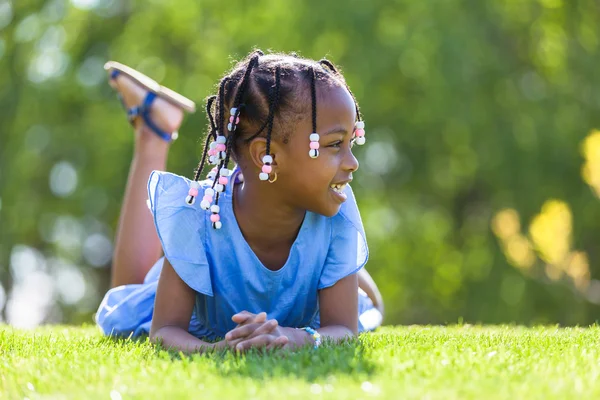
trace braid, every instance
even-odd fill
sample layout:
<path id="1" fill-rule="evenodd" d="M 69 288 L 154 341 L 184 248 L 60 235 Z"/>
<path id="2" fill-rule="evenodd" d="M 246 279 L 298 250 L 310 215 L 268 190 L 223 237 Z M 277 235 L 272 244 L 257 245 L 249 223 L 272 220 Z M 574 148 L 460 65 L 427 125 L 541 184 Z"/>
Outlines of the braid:
<path id="1" fill-rule="evenodd" d="M 218 102 L 218 112 L 216 116 L 217 124 L 217 130 L 219 133 L 223 133 L 224 121 L 224 92 L 225 86 L 230 79 L 230 77 L 226 75 L 221 81 L 218 94 L 219 101 Z"/>
<path id="2" fill-rule="evenodd" d="M 280 88 L 280 66 L 277 66 L 275 72 L 275 87 L 270 92 L 270 110 L 268 118 L 268 127 L 266 147 L 266 154 L 269 155 L 270 153 L 270 145 L 272 134 L 273 123 L 275 114 L 275 109 L 278 105 Z"/>
<path id="3" fill-rule="evenodd" d="M 206 108 L 207 116 L 208 116 L 211 128 L 211 132 L 209 133 L 214 134 L 217 130 L 217 129 L 214 118 L 212 114 L 212 107 L 217 97 L 216 95 L 212 95 L 214 96 L 210 96 L 207 100 Z"/>
<path id="4" fill-rule="evenodd" d="M 316 74 L 314 68 L 311 66 L 309 69 L 311 84 L 311 88 L 312 110 L 312 132 L 316 134 L 317 119 L 316 96 Z"/>
<path id="5" fill-rule="evenodd" d="M 207 155 L 209 148 L 209 143 L 211 139 L 215 140 L 215 134 L 216 128 L 214 120 L 212 114 L 212 106 L 216 98 L 217 97 L 213 95 L 207 99 L 206 110 L 209 120 L 211 128 L 207 136 L 204 146 L 200 163 L 198 165 L 197 169 L 195 173 L 194 180 L 197 181 L 201 174 L 204 167 Z"/>
<path id="6" fill-rule="evenodd" d="M 341 75 L 338 70 L 334 65 L 333 63 L 326 59 L 322 59 L 318 62 L 323 66 L 325 66 L 334 73 L 335 76 L 341 79 L 345 86 L 348 91 L 352 97 L 354 102 L 357 116 L 357 120 L 360 121 L 362 120 L 358 103 L 353 93 L 346 82 L 341 76 Z"/>

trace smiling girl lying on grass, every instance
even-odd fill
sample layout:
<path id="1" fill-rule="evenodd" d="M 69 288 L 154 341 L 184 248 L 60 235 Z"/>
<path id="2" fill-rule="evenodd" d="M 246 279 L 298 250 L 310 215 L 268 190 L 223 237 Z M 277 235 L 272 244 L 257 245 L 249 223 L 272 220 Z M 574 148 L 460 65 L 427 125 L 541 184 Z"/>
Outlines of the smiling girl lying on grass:
<path id="1" fill-rule="evenodd" d="M 359 166 L 351 146 L 365 144 L 365 131 L 359 108 L 341 73 L 328 60 L 314 61 L 292 55 L 268 54 L 256 50 L 235 66 L 219 83 L 217 95 L 208 98 L 206 109 L 210 123 L 202 158 L 192 180 L 165 171 L 167 154 L 183 118 L 183 111 L 194 112 L 194 103 L 132 69 L 114 62 L 107 64 L 112 86 L 119 92 L 135 130 L 135 147 L 119 223 L 112 269 L 112 287 L 105 296 L 94 318 L 105 334 L 132 336 L 148 333 L 153 342 L 160 340 L 164 346 L 188 352 L 227 347 L 241 351 L 251 348 L 293 348 L 307 344 L 318 346 L 324 337 L 336 340 L 377 328 L 382 322 L 383 304 L 377 287 L 363 267 L 367 261 L 368 249 L 360 215 L 349 183 Z M 206 164 L 214 165 L 204 181 L 201 176 Z"/>

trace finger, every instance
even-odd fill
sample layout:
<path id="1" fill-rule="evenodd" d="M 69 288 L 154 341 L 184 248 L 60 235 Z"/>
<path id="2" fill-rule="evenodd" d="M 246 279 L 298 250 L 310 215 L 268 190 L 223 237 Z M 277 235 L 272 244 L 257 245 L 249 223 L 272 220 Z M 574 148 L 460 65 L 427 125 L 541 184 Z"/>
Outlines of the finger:
<path id="1" fill-rule="evenodd" d="M 237 323 L 238 324 L 242 324 L 248 320 L 249 319 L 255 317 L 255 314 L 249 312 L 244 310 L 244 311 L 238 313 L 232 316 L 232 321 Z"/>
<path id="2" fill-rule="evenodd" d="M 228 342 L 235 339 L 244 338 L 251 334 L 258 328 L 263 324 L 257 323 L 252 323 L 244 325 L 239 327 L 235 328 L 226 334 L 225 338 Z"/>
<path id="3" fill-rule="evenodd" d="M 240 343 L 236 345 L 236 351 L 241 352 L 247 351 L 252 348 L 263 348 L 275 340 L 275 337 L 271 335 L 261 335 L 251 339 L 245 340 Z"/>
<path id="4" fill-rule="evenodd" d="M 278 321 L 273 319 L 265 322 L 261 324 L 258 324 L 259 326 L 251 332 L 243 336 L 238 336 L 241 330 L 241 334 L 246 333 L 240 327 L 233 330 L 237 332 L 230 334 L 229 336 L 229 332 L 226 336 L 226 340 L 228 341 L 231 348 L 235 348 L 235 347 L 239 342 L 253 338 L 262 334 L 271 334 L 278 326 Z M 248 330 L 256 324 L 246 325 Z"/>
<path id="5" fill-rule="evenodd" d="M 285 345 L 289 343 L 289 338 L 286 336 L 281 336 L 279 337 L 278 337 L 273 341 L 266 347 L 269 350 L 274 350 L 283 348 Z"/>
<path id="6" fill-rule="evenodd" d="M 259 322 L 264 323 L 267 319 L 267 314 L 266 312 L 262 312 L 255 316 L 255 322 Z"/>
<path id="7" fill-rule="evenodd" d="M 250 339 L 257 336 L 265 334 L 271 334 L 278 326 L 278 321 L 274 319 L 273 319 L 263 323 L 263 324 L 246 337 L 246 339 Z"/>

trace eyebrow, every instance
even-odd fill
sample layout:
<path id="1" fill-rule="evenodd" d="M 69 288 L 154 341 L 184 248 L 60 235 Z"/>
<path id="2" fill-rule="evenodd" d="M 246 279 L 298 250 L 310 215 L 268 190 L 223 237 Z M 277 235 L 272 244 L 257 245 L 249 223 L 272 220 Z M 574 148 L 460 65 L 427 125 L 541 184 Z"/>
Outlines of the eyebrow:
<path id="1" fill-rule="evenodd" d="M 345 135 L 348 133 L 343 127 L 337 126 L 339 127 L 335 127 L 326 132 L 325 132 L 322 134 L 323 136 L 336 133 L 340 133 L 344 135 Z"/>

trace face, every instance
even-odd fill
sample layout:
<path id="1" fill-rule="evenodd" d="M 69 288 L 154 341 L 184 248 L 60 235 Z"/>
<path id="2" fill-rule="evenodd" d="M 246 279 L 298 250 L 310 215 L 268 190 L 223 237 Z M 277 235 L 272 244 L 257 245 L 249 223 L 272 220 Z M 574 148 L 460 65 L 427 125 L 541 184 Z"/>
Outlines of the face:
<path id="1" fill-rule="evenodd" d="M 317 86 L 317 132 L 320 136 L 319 156 L 314 159 L 309 156 L 310 142 L 309 136 L 312 132 L 312 116 L 309 111 L 308 117 L 299 122 L 294 132 L 290 135 L 289 142 L 279 147 L 279 152 L 276 156 L 277 164 L 279 190 L 287 204 L 327 216 L 336 215 L 345 200 L 344 188 L 352 179 L 352 173 L 358 169 L 359 164 L 352 152 L 352 146 L 356 116 L 354 100 L 346 88 L 341 86 L 325 87 Z"/>

